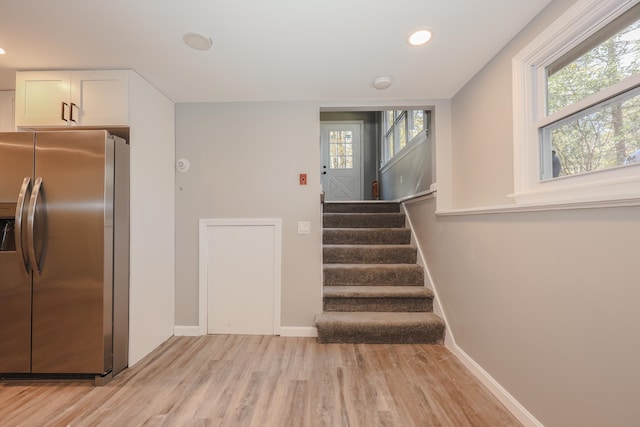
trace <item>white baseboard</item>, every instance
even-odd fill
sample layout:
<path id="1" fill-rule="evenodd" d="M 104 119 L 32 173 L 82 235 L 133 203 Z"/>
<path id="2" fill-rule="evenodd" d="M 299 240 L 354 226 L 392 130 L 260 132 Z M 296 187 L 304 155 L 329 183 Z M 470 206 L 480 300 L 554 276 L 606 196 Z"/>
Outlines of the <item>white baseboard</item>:
<path id="1" fill-rule="evenodd" d="M 318 336 L 316 327 L 281 327 L 279 335 L 285 337 L 316 337 Z M 207 333 L 202 333 L 200 326 L 174 326 L 174 336 L 197 336 L 204 335 Z"/>
<path id="2" fill-rule="evenodd" d="M 174 326 L 174 335 L 177 336 L 198 336 L 202 335 L 201 331 L 199 326 Z"/>
<path id="3" fill-rule="evenodd" d="M 544 425 L 539 421 L 523 406 L 486 371 L 454 342 L 447 346 L 452 353 L 470 370 L 472 374 L 486 386 L 489 390 L 525 427 L 544 427 Z"/>
<path id="4" fill-rule="evenodd" d="M 316 337 L 318 336 L 316 327 L 280 327 L 280 336 L 287 337 Z"/>
<path id="5" fill-rule="evenodd" d="M 418 264 L 422 266 L 425 270 L 426 280 L 431 287 L 434 293 L 434 312 L 444 319 L 446 328 L 444 344 L 466 367 L 525 427 L 544 427 L 542 423 L 539 421 L 487 372 L 473 359 L 457 345 L 454 334 L 449 325 L 446 314 L 441 305 L 438 293 L 438 287 L 431 276 L 429 268 L 419 243 L 414 233 L 414 228 L 410 216 L 404 202 L 402 205 L 403 211 L 406 215 L 407 221 L 412 233 L 412 241 L 417 246 L 418 256 Z"/>

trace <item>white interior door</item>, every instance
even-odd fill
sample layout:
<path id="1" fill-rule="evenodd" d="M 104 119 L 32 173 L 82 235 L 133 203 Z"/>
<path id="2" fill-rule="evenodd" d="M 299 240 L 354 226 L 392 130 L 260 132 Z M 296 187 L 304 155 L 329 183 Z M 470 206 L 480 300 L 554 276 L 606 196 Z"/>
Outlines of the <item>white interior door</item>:
<path id="1" fill-rule="evenodd" d="M 325 200 L 329 201 L 350 200 L 362 200 L 363 191 L 362 186 L 362 162 L 361 157 L 362 143 L 361 139 L 362 133 L 362 122 L 323 122 L 321 126 L 322 176 L 322 186 L 325 193 Z"/>
<path id="2" fill-rule="evenodd" d="M 207 308 L 207 334 L 242 334 L 273 335 L 279 333 L 280 263 L 280 229 L 279 222 L 252 220 L 221 220 L 206 227 L 204 255 L 206 264 Z"/>

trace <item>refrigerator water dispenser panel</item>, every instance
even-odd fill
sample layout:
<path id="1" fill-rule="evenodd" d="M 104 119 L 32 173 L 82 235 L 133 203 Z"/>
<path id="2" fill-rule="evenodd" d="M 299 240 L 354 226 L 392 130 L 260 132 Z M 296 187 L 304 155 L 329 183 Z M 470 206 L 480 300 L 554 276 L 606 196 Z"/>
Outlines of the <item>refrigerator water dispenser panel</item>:
<path id="1" fill-rule="evenodd" d="M 15 251 L 15 239 L 14 220 L 0 219 L 0 251 Z"/>
<path id="2" fill-rule="evenodd" d="M 0 251 L 15 251 L 15 222 L 14 218 L 16 206 L 16 203 L 0 203 Z"/>

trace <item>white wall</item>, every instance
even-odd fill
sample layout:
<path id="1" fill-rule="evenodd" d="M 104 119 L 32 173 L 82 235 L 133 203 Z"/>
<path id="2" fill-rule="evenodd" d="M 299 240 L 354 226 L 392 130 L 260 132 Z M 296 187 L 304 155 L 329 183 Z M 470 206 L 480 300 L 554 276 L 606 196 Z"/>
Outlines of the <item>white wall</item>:
<path id="1" fill-rule="evenodd" d="M 15 91 L 0 91 L 0 132 L 10 132 L 15 131 Z"/>
<path id="2" fill-rule="evenodd" d="M 400 155 L 395 157 L 390 164 L 386 165 L 380 172 L 380 180 L 381 198 L 387 200 L 399 199 L 408 196 L 414 195 L 429 190 L 430 186 L 434 180 L 434 173 L 432 165 L 433 153 L 433 146 L 431 136 L 405 149 L 407 150 Z"/>
<path id="3" fill-rule="evenodd" d="M 448 216 L 434 214 L 454 207 L 475 209 L 512 203 L 507 197 L 513 187 L 511 76 L 511 58 L 531 40 L 573 4 L 574 0 L 554 0 L 542 13 L 484 67 L 452 100 L 451 141 L 436 139 L 438 186 L 437 199 L 425 199 L 408 203 L 408 211 L 427 261 L 456 345 L 492 377 L 525 409 L 522 413 L 532 425 L 539 422 L 547 426 L 628 426 L 637 424 L 636 400 L 640 393 L 640 371 L 636 360 L 640 350 L 640 289 L 638 277 L 637 244 L 640 239 L 640 207 L 625 207 L 529 212 L 509 212 Z"/>
<path id="4" fill-rule="evenodd" d="M 376 111 L 383 107 L 414 105 L 433 105 L 436 113 L 432 122 L 436 140 L 450 141 L 450 117 L 449 100 L 424 99 L 388 102 L 336 103 L 257 102 L 253 103 L 189 103 L 176 105 L 176 159 L 187 158 L 191 164 L 191 171 L 176 174 L 176 324 L 180 333 L 194 333 L 198 324 L 198 218 L 283 218 L 281 323 L 291 334 L 306 333 L 313 328 L 313 316 L 322 311 L 321 255 L 320 154 L 320 111 Z M 297 221 L 310 221 L 311 235 L 297 235 Z M 298 173 L 308 173 L 308 186 L 299 186 Z"/>
<path id="5" fill-rule="evenodd" d="M 176 175 L 176 324 L 180 326 L 198 325 L 198 218 L 282 218 L 282 325 L 288 327 L 313 328 L 313 315 L 322 311 L 321 298 L 320 175 L 319 106 L 307 103 L 195 103 L 176 105 L 176 158 L 187 158 L 191 164 L 191 170 Z M 297 221 L 310 221 L 311 235 L 297 235 Z M 299 186 L 299 173 L 308 173 L 308 186 Z"/>
<path id="6" fill-rule="evenodd" d="M 136 73 L 130 71 L 130 128 L 131 210 L 130 309 L 130 327 L 129 366 L 133 365 L 173 334 L 175 305 L 175 240 L 174 236 L 175 208 L 174 182 L 175 116 L 174 103 L 160 93 Z"/>
<path id="7" fill-rule="evenodd" d="M 507 195 L 513 193 L 513 135 L 512 112 L 512 58 L 536 36 L 573 4 L 576 0 L 553 0 L 545 10 L 502 50 L 453 97 L 451 104 L 453 125 L 452 136 L 455 142 L 451 148 L 454 161 L 451 167 L 456 172 L 452 179 L 453 191 L 452 206 L 458 208 L 465 207 L 510 204 L 514 202 Z"/>
<path id="8" fill-rule="evenodd" d="M 640 394 L 640 371 L 637 360 L 640 353 L 640 281 L 638 277 L 637 244 L 640 240 L 640 207 L 453 216 L 435 216 L 435 199 L 408 203 L 408 211 L 426 259 L 455 343 L 492 377 L 536 419 L 545 426 L 622 427 L 638 425 L 637 399 Z"/>

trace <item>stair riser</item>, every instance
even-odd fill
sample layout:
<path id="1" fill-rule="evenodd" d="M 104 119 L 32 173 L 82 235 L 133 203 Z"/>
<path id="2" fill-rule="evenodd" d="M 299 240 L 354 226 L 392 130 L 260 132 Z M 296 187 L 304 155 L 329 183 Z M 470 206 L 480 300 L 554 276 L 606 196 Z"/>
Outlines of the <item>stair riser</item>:
<path id="1" fill-rule="evenodd" d="M 405 247 L 378 248 L 370 247 L 330 247 L 332 248 L 325 247 L 323 250 L 323 263 L 328 264 L 412 264 L 416 263 L 417 255 L 417 249 L 414 247 Z"/>
<path id="2" fill-rule="evenodd" d="M 411 327 L 387 327 L 381 328 L 374 325 L 369 326 L 365 325 L 357 328 L 342 327 L 338 325 L 318 328 L 318 341 L 321 343 L 377 343 L 410 344 L 420 343 L 429 344 L 444 344 L 444 324 L 440 323 L 426 326 L 418 325 Z"/>
<path id="3" fill-rule="evenodd" d="M 429 312 L 433 311 L 433 303 L 431 298 L 331 298 L 324 297 L 323 308 L 325 312 Z"/>
<path id="4" fill-rule="evenodd" d="M 397 203 L 325 203 L 323 206 L 323 212 L 326 213 L 395 213 L 400 212 L 400 205 Z"/>
<path id="5" fill-rule="evenodd" d="M 408 229 L 395 228 L 395 229 L 330 229 L 323 230 L 323 244 L 360 244 L 364 245 L 369 244 L 410 244 L 411 240 L 411 231 Z"/>
<path id="6" fill-rule="evenodd" d="M 367 268 L 350 267 L 340 268 L 324 268 L 324 285 L 331 286 L 343 286 L 347 285 L 356 286 L 363 286 L 367 285 L 372 286 L 379 285 L 392 286 L 396 285 L 401 286 L 424 286 L 424 270 L 419 266 L 403 269 Z"/>
<path id="7" fill-rule="evenodd" d="M 362 214 L 323 214 L 323 228 L 403 228 L 405 227 L 405 214 Z"/>

